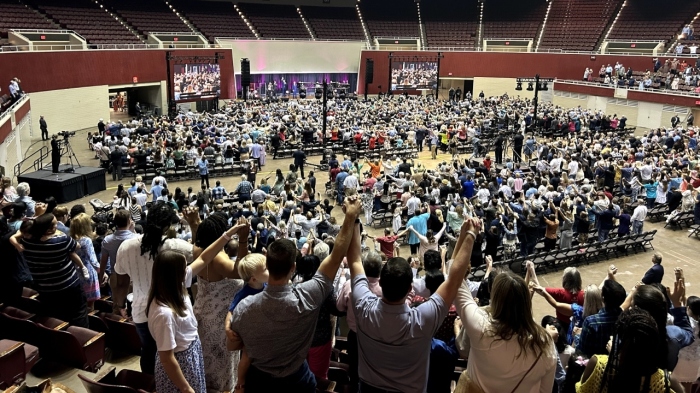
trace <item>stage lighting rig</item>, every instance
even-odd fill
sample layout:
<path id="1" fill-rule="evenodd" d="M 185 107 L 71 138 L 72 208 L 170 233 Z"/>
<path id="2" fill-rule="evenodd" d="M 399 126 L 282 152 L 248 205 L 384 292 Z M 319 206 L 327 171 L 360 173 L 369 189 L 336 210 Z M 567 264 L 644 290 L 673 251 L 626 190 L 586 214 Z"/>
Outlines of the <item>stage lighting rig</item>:
<path id="1" fill-rule="evenodd" d="M 554 78 L 543 78 L 538 74 L 533 78 L 516 78 L 516 90 L 522 90 L 522 83 L 528 82 L 527 91 L 534 91 L 534 97 L 533 101 L 534 107 L 534 118 L 533 123 L 536 128 L 537 120 L 538 98 L 539 91 L 549 91 L 548 83 L 554 81 Z"/>

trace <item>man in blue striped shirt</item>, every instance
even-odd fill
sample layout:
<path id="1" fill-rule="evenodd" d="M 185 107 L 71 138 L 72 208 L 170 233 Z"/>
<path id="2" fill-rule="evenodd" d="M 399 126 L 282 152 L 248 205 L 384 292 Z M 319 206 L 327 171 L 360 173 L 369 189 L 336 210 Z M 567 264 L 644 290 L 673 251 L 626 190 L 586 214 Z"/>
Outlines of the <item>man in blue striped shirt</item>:
<path id="1" fill-rule="evenodd" d="M 602 289 L 602 295 L 604 304 L 604 308 L 596 314 L 588 316 L 584 321 L 582 327 L 579 349 L 589 357 L 596 354 L 607 354 L 606 345 L 613 334 L 615 324 L 621 312 L 621 306 L 625 300 L 626 296 L 624 287 L 612 279 L 607 279 L 604 283 Z"/>

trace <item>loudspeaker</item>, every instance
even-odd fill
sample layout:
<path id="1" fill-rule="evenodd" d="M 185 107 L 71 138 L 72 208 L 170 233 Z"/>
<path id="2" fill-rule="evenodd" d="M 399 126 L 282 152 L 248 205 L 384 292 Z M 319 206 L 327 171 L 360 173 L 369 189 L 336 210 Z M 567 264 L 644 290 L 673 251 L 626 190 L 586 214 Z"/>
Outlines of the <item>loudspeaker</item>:
<path id="1" fill-rule="evenodd" d="M 242 59 L 241 60 L 241 83 L 242 87 L 247 88 L 250 84 L 251 79 L 250 78 L 250 62 L 248 59 L 244 58 Z"/>
<path id="2" fill-rule="evenodd" d="M 370 84 L 373 83 L 374 66 L 374 62 L 373 59 L 367 58 L 369 59 L 366 59 L 365 82 L 366 84 Z"/>
<path id="3" fill-rule="evenodd" d="M 305 99 L 307 95 L 307 91 L 304 89 L 299 92 L 299 96 L 301 99 Z"/>

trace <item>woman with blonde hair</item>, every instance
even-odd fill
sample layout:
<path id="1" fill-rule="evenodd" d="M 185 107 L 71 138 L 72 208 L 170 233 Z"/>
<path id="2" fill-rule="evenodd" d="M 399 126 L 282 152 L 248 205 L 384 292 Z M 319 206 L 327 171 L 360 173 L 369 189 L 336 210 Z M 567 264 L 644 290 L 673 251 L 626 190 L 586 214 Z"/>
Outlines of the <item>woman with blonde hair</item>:
<path id="1" fill-rule="evenodd" d="M 466 282 L 462 283 L 455 300 L 457 312 L 463 324 L 463 329 L 469 339 L 470 344 L 468 369 L 461 376 L 455 392 L 469 392 L 478 391 L 493 392 L 552 392 L 558 355 L 553 341 L 548 332 L 533 320 L 531 299 L 527 283 L 520 277 L 508 272 L 503 272 L 495 277 L 491 291 L 490 307 L 481 309 L 474 299 Z"/>
<path id="2" fill-rule="evenodd" d="M 100 298 L 100 281 L 98 274 L 100 264 L 95 253 L 92 240 L 93 240 L 94 234 L 92 227 L 92 219 L 86 213 L 79 213 L 76 217 L 72 218 L 70 226 L 70 235 L 76 242 L 79 246 L 75 251 L 82 261 L 89 273 L 89 277 L 81 280 L 83 290 L 86 296 L 88 308 L 92 311 L 94 302 Z"/>

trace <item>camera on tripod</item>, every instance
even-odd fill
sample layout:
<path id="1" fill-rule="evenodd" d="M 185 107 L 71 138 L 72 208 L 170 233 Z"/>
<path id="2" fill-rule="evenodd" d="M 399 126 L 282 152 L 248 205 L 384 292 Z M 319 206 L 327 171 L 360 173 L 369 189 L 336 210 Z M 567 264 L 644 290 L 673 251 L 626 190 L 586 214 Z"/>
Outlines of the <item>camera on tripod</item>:
<path id="1" fill-rule="evenodd" d="M 60 136 L 61 136 L 65 139 L 67 139 L 70 137 L 75 136 L 76 132 L 77 131 L 61 131 L 56 134 Z"/>

